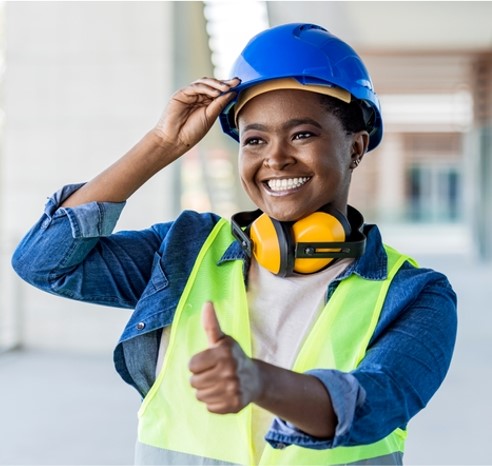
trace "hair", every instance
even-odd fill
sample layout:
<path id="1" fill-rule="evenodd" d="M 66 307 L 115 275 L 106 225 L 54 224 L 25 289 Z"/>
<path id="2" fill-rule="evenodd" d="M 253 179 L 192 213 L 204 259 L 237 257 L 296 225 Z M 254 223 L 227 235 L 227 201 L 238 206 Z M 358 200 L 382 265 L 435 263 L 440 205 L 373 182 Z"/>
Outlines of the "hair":
<path id="1" fill-rule="evenodd" d="M 368 129 L 364 117 L 360 101 L 354 99 L 349 103 L 340 100 L 327 95 L 320 94 L 320 99 L 324 108 L 338 118 L 342 125 L 342 126 L 347 133 L 351 134 Z"/>

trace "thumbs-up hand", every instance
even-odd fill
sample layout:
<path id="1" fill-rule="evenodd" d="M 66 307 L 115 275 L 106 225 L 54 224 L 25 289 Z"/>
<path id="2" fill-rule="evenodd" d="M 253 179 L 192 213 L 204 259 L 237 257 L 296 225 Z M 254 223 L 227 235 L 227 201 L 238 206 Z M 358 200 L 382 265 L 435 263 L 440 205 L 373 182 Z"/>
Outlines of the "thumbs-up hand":
<path id="1" fill-rule="evenodd" d="M 190 384 L 196 391 L 196 398 L 205 403 L 209 411 L 220 414 L 233 413 L 238 412 L 251 402 L 258 398 L 261 393 L 261 385 L 260 372 L 254 360 L 248 357 L 234 339 L 222 332 L 213 304 L 207 301 L 202 308 L 202 325 L 207 336 L 209 348 L 193 356 L 190 361 L 189 368 L 192 373 Z"/>

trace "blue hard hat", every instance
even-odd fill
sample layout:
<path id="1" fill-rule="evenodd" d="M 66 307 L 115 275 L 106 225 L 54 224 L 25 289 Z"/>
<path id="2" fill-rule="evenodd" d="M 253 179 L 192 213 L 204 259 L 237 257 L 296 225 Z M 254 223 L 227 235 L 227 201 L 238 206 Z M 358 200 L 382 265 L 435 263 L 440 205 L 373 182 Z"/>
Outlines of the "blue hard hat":
<path id="1" fill-rule="evenodd" d="M 293 78 L 303 85 L 319 85 L 344 89 L 360 102 L 370 139 L 368 150 L 372 150 L 381 142 L 383 127 L 379 102 L 373 87 L 372 81 L 364 64 L 354 49 L 319 25 L 300 23 L 293 23 L 273 27 L 262 32 L 251 39 L 233 65 L 231 75 L 241 79 L 241 83 L 235 89 L 239 95 L 244 90 L 267 81 L 285 78 Z M 220 120 L 223 131 L 235 139 L 239 140 L 234 108 L 237 101 L 237 97 L 221 113 Z"/>

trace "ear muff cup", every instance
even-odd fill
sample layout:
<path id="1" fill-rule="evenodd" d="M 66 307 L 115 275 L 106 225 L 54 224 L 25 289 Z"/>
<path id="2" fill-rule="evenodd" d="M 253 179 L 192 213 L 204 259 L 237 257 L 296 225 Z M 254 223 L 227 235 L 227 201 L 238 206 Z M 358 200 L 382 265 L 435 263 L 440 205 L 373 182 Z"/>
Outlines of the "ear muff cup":
<path id="1" fill-rule="evenodd" d="M 299 220 L 292 225 L 292 229 L 295 243 L 314 242 L 344 242 L 349 233 L 340 220 L 333 215 L 323 212 L 316 212 L 306 217 Z M 317 272 L 325 267 L 335 259 L 333 258 L 311 258 L 307 259 L 297 258 L 294 263 L 294 272 L 306 274 Z M 340 248 L 332 248 L 329 252 L 340 252 Z"/>
<path id="2" fill-rule="evenodd" d="M 277 275 L 283 276 L 287 275 L 289 269 L 293 269 L 294 253 L 293 249 L 294 245 L 290 226 L 271 218 L 265 214 L 261 214 L 250 226 L 249 233 L 253 245 L 252 252 L 258 263 L 271 272 Z"/>
<path id="3" fill-rule="evenodd" d="M 276 275 L 287 276 L 294 272 L 304 274 L 314 273 L 322 269 L 332 262 L 335 258 L 296 258 L 296 243 L 325 242 L 343 242 L 350 233 L 350 226 L 345 218 L 340 215 L 324 212 L 315 212 L 295 222 L 281 222 L 262 214 L 250 225 L 249 234 L 253 244 L 253 254 L 259 264 Z M 333 248 L 331 252 L 339 252 L 340 248 Z"/>

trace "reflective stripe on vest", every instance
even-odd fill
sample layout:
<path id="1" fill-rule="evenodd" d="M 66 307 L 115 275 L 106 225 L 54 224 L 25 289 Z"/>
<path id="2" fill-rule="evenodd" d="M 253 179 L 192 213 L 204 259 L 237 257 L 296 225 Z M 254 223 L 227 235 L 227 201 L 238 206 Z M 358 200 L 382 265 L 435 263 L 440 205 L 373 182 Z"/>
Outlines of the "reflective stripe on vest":
<path id="1" fill-rule="evenodd" d="M 246 354 L 251 356 L 251 338 L 247 299 L 241 259 L 216 265 L 233 240 L 229 223 L 222 218 L 215 227 L 201 249 L 177 307 L 161 372 L 142 404 L 139 414 L 138 442 L 157 448 L 235 464 L 255 464 L 251 431 L 251 406 L 247 406 L 240 413 L 223 415 L 209 413 L 204 404 L 196 400 L 194 392 L 189 383 L 190 374 L 187 368 L 190 357 L 207 347 L 206 336 L 201 324 L 201 307 L 206 300 L 213 301 L 223 331 L 235 338 Z M 384 280 L 369 280 L 353 275 L 341 281 L 305 339 L 292 369 L 298 372 L 323 367 L 347 371 L 353 370 L 363 358 L 379 317 L 391 280 L 407 258 L 385 246 L 388 257 L 388 277 Z M 368 445 L 320 450 L 307 449 L 293 445 L 283 449 L 275 449 L 266 444 L 259 465 L 290 465 L 341 464 L 403 452 L 406 432 L 397 429 L 379 442 Z"/>

